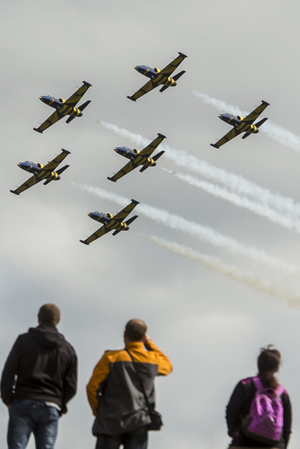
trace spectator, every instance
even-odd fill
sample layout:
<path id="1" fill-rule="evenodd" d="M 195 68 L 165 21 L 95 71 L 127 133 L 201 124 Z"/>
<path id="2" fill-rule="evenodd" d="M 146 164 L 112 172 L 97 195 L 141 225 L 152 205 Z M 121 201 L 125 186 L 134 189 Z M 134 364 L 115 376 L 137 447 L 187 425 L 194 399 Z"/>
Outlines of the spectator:
<path id="1" fill-rule="evenodd" d="M 58 331 L 57 326 L 60 320 L 60 310 L 55 304 L 44 304 L 38 312 L 38 326 L 19 336 L 16 341 L 8 357 L 3 370 L 1 382 L 1 394 L 2 400 L 9 410 L 9 419 L 7 439 L 9 449 L 25 449 L 32 432 L 34 435 L 37 449 L 53 449 L 56 440 L 59 416 L 67 412 L 67 403 L 76 394 L 77 374 L 77 357 L 73 348 Z"/>

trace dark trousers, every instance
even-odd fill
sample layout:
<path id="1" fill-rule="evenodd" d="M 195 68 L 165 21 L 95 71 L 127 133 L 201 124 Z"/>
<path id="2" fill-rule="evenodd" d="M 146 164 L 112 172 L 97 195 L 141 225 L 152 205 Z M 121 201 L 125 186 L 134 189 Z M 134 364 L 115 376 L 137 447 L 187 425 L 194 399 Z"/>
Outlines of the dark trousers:
<path id="1" fill-rule="evenodd" d="M 9 449 L 25 449 L 32 432 L 34 434 L 36 445 L 36 449 L 53 449 L 57 434 L 59 414 L 58 410 L 54 407 L 50 407 L 41 402 L 33 400 L 15 400 L 10 408 L 9 413 L 10 416 L 8 429 L 7 440 Z"/>
<path id="2" fill-rule="evenodd" d="M 147 426 L 143 426 L 143 427 L 136 429 L 132 431 L 120 434 L 114 435 L 98 435 L 97 438 L 96 449 L 119 449 L 122 444 L 125 449 L 147 449 L 148 437 L 148 433 Z"/>

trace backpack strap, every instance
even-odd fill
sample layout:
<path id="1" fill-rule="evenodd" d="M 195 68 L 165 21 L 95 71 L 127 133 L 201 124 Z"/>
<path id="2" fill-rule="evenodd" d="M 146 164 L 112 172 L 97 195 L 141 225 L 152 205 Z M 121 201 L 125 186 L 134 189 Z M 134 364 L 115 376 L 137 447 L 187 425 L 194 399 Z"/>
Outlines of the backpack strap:
<path id="1" fill-rule="evenodd" d="M 258 378 L 260 377 L 255 376 L 257 377 L 253 377 L 252 379 L 254 383 L 257 390 L 263 390 L 264 388 L 260 379 Z"/>
<path id="2" fill-rule="evenodd" d="M 252 378 L 252 379 L 255 385 L 257 390 L 264 390 L 265 387 L 262 384 L 262 383 L 258 376 Z M 279 384 L 275 390 L 274 390 L 279 398 L 285 390 L 285 388 L 281 385 Z"/>
<path id="3" fill-rule="evenodd" d="M 279 398 L 285 390 L 285 389 L 282 385 L 278 385 L 278 386 L 275 391 L 276 391 L 276 393 L 278 396 Z"/>

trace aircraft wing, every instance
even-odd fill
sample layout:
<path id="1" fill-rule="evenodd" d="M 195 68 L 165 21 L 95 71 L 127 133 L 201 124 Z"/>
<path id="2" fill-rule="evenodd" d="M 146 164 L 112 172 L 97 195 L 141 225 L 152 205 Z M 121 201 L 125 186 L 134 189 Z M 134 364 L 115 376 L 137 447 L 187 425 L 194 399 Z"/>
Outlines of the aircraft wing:
<path id="1" fill-rule="evenodd" d="M 263 100 L 262 99 L 262 103 L 256 108 L 247 116 L 243 119 L 243 123 L 252 124 L 259 116 L 265 109 L 265 108 L 270 104 Z"/>
<path id="2" fill-rule="evenodd" d="M 158 146 L 166 137 L 163 135 L 159 133 L 157 138 L 156 138 L 147 146 L 138 154 L 144 156 L 146 157 L 149 157 L 155 150 Z"/>
<path id="3" fill-rule="evenodd" d="M 89 244 L 95 240 L 106 234 L 108 232 L 112 230 L 111 228 L 108 228 L 108 225 L 104 225 L 101 227 L 91 235 L 85 240 L 81 240 L 81 242 L 88 245 Z"/>
<path id="4" fill-rule="evenodd" d="M 57 111 L 56 111 L 46 120 L 37 128 L 32 128 L 36 131 L 41 133 L 52 125 L 58 121 L 63 117 L 64 117 L 64 114 L 62 114 Z"/>
<path id="5" fill-rule="evenodd" d="M 83 82 L 83 85 L 72 95 L 66 100 L 65 104 L 66 104 L 73 107 L 77 104 L 88 89 L 90 86 L 91 88 L 91 84 L 85 81 L 81 81 Z"/>
<path id="6" fill-rule="evenodd" d="M 137 163 L 136 165 L 133 161 L 130 161 L 120 170 L 111 177 L 108 177 L 108 179 L 114 182 L 115 182 L 122 177 L 127 174 L 131 171 L 137 167 Z"/>
<path id="7" fill-rule="evenodd" d="M 150 80 L 141 88 L 131 96 L 127 96 L 127 98 L 132 99 L 130 100 L 136 101 L 136 100 L 152 90 L 158 86 L 151 80 Z"/>
<path id="8" fill-rule="evenodd" d="M 38 175 L 33 175 L 33 176 L 29 178 L 29 179 L 16 189 L 15 190 L 11 190 L 11 192 L 17 195 L 18 195 L 29 188 L 33 186 L 37 183 L 43 179 L 41 178 L 39 178 Z"/>
<path id="9" fill-rule="evenodd" d="M 133 199 L 132 199 L 130 204 L 128 205 L 113 217 L 112 221 L 113 223 L 117 220 L 118 224 L 124 220 L 129 214 L 139 203 L 139 202 Z"/>
<path id="10" fill-rule="evenodd" d="M 182 53 L 179 52 L 179 56 L 175 59 L 163 69 L 162 69 L 160 73 L 164 75 L 169 77 L 174 71 L 181 63 L 187 56 Z"/>
<path id="11" fill-rule="evenodd" d="M 70 152 L 64 149 L 62 149 L 62 152 L 51 161 L 46 164 L 42 170 L 43 171 L 50 171 L 50 172 L 54 171 L 57 167 L 66 157 Z"/>
<path id="12" fill-rule="evenodd" d="M 218 149 L 219 149 L 219 147 L 223 145 L 241 133 L 241 131 L 239 131 L 235 128 L 233 128 L 215 144 L 212 144 L 210 145 Z"/>

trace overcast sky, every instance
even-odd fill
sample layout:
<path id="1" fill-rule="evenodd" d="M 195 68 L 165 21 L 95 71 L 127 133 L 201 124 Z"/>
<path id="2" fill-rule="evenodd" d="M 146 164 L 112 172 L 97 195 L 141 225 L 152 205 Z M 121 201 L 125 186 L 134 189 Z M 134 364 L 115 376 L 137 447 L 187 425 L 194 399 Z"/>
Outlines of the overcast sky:
<path id="1" fill-rule="evenodd" d="M 105 2 L 92 0 L 37 1 L 3 0 L 0 22 L 2 57 L 1 134 L 2 138 L 0 252 L 1 273 L 0 358 L 2 367 L 17 336 L 36 324 L 39 306 L 52 301 L 62 309 L 62 319 L 59 329 L 76 349 L 79 359 L 78 395 L 69 403 L 69 412 L 60 422 L 57 449 L 93 449 L 96 440 L 91 433 L 93 418 L 86 399 L 85 387 L 104 350 L 122 348 L 124 323 L 135 317 L 145 320 L 154 341 L 169 357 L 175 368 L 170 377 L 157 379 L 157 409 L 163 414 L 165 425 L 162 432 L 150 434 L 150 446 L 159 449 L 206 449 L 225 448 L 229 443 L 224 418 L 225 408 L 233 388 L 241 378 L 256 374 L 256 361 L 260 347 L 273 343 L 282 352 L 283 364 L 278 377 L 290 394 L 294 412 L 293 433 L 289 449 L 296 449 L 300 436 L 298 380 L 300 375 L 299 336 L 300 292 L 299 272 L 300 206 L 299 172 L 300 162 L 299 101 L 299 2 L 272 0 L 156 1 L 147 2 L 134 0 Z M 81 102 L 92 100 L 82 116 L 67 124 L 62 120 L 41 134 L 32 131 L 54 111 L 39 100 L 39 96 L 48 94 L 66 99 L 80 86 L 83 79 L 92 84 Z M 260 117 L 269 117 L 259 133 L 244 140 L 238 137 L 217 150 L 210 147 L 231 128 L 217 117 L 221 112 L 251 112 L 263 99 L 271 104 Z M 112 149 L 123 145 L 140 150 L 160 132 L 168 137 L 159 148 L 166 150 L 156 166 L 140 173 L 137 169 L 115 183 L 106 180 L 127 162 Z M 162 69 L 176 57 L 179 51 L 188 56 L 176 71 L 187 70 L 176 86 L 161 93 L 157 89 L 134 102 L 126 99 L 148 80 L 133 69 L 135 65 L 144 64 Z M 17 196 L 8 193 L 29 178 L 16 164 L 28 160 L 45 164 L 59 154 L 63 147 L 71 153 L 64 162 L 71 165 L 59 181 L 45 186 L 41 183 Z M 126 232 L 113 237 L 110 233 L 86 247 L 79 242 L 94 232 L 98 225 L 86 215 L 95 210 L 116 214 L 132 197 L 141 203 L 134 211 L 139 217 Z M 0 406 L 0 447 L 6 447 L 7 409 Z M 34 449 L 33 439 L 28 447 Z"/>

